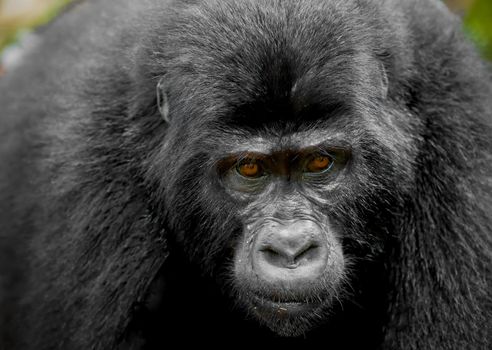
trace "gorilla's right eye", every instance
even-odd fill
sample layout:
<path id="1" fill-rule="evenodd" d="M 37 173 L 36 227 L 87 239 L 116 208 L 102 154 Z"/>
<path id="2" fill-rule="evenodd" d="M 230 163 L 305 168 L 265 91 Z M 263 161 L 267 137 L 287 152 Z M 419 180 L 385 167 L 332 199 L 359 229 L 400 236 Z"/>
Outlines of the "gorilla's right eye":
<path id="1" fill-rule="evenodd" d="M 309 160 L 309 161 L 306 166 L 306 170 L 311 173 L 319 173 L 327 171 L 332 167 L 334 160 L 330 156 L 324 155 L 318 155 Z"/>
<path id="2" fill-rule="evenodd" d="M 263 170 L 260 164 L 256 161 L 252 159 L 246 159 L 248 160 L 244 160 L 237 164 L 236 169 L 239 174 L 244 177 L 249 178 L 257 178 L 262 176 L 263 174 Z"/>

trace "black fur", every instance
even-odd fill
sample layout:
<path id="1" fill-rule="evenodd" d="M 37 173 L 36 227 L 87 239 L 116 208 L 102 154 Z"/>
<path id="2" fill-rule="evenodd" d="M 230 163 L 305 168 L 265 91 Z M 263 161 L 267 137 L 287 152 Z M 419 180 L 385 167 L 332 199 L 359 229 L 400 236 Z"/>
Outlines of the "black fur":
<path id="1" fill-rule="evenodd" d="M 0 349 L 140 349 L 167 344 L 171 340 L 257 343 L 282 340 L 247 317 L 248 310 L 233 307 L 235 292 L 229 266 L 241 229 L 233 204 L 210 179 L 213 165 L 234 143 L 236 137 L 259 134 L 274 137 L 313 129 L 339 132 L 355 153 L 350 175 L 334 195 L 329 214 L 339 227 L 345 254 L 351 263 L 340 298 L 317 328 L 306 334 L 306 340 L 320 339 L 330 348 L 393 349 L 490 349 L 492 234 L 492 81 L 489 69 L 460 31 L 460 22 L 435 0 L 287 0 L 121 1 L 83 0 L 43 31 L 41 44 L 16 68 L 0 79 L 0 336 Z M 154 88 L 163 76 L 169 89 L 170 125 L 159 117 Z"/>

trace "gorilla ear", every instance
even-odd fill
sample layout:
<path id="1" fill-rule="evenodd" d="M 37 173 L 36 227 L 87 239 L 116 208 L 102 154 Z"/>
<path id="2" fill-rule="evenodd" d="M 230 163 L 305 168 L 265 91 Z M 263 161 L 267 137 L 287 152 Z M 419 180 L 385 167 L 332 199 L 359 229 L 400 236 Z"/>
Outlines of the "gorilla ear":
<path id="1" fill-rule="evenodd" d="M 386 98 L 388 94 L 388 88 L 389 82 L 387 72 L 385 67 L 383 63 L 381 61 L 380 65 L 381 87 L 381 94 L 383 99 L 387 99 Z"/>
<path id="2" fill-rule="evenodd" d="M 159 111 L 163 119 L 166 123 L 170 123 L 169 116 L 169 106 L 166 88 L 164 81 L 164 78 L 161 78 L 158 83 L 156 89 L 157 99 L 157 103 Z"/>

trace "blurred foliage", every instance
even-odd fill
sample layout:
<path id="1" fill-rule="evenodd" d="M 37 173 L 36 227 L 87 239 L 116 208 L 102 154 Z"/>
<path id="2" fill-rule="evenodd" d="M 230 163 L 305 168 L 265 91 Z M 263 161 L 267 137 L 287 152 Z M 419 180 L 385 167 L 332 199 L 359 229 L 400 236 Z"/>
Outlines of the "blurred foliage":
<path id="1" fill-rule="evenodd" d="M 10 0 L 0 0 L 0 51 L 6 46 L 16 41 L 19 35 L 36 27 L 49 22 L 59 13 L 64 6 L 68 4 L 71 0 L 32 0 L 28 1 Z"/>
<path id="2" fill-rule="evenodd" d="M 467 31 L 483 51 L 486 57 L 492 60 L 492 0 L 475 0 L 465 17 L 465 27 Z"/>
<path id="3" fill-rule="evenodd" d="M 48 22 L 59 13 L 62 8 L 72 0 L 0 0 L 0 50 L 10 43 L 14 42 L 19 34 L 26 31 Z M 486 57 L 492 59 L 492 0 L 443 0 L 451 9 L 464 17 L 465 29 L 476 42 L 483 51 Z M 3 10 L 6 8 L 15 8 L 20 8 L 17 12 L 13 13 Z"/>

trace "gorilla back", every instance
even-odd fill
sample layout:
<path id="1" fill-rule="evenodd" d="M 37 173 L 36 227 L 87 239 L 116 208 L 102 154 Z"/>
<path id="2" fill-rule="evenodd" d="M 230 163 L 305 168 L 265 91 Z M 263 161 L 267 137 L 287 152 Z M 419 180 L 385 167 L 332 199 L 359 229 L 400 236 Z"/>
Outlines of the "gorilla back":
<path id="1" fill-rule="evenodd" d="M 230 0 L 176 1 L 82 0 L 39 33 L 39 44 L 0 80 L 0 349 L 144 349 L 164 347 L 173 339 L 220 343 L 238 342 L 292 344 L 320 340 L 335 349 L 490 349 L 492 221 L 492 82 L 489 68 L 461 33 L 460 22 L 438 0 Z"/>

